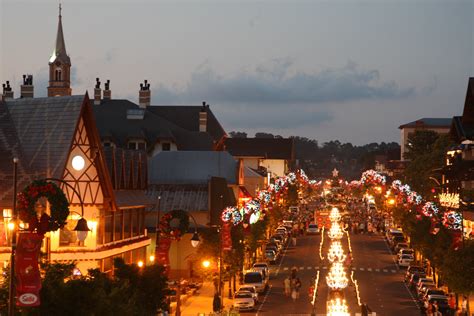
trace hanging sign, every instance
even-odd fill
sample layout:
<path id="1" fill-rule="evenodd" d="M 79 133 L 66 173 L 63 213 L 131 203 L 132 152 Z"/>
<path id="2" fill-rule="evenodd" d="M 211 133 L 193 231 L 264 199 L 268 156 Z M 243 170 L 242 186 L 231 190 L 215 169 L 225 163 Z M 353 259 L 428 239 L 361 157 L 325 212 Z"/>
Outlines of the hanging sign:
<path id="1" fill-rule="evenodd" d="M 43 238 L 42 236 L 36 233 L 19 233 L 17 247 L 15 254 L 15 273 L 17 284 L 16 283 L 17 306 L 40 306 L 40 298 L 41 280 L 38 262 L 38 258 L 40 251 Z"/>
<path id="2" fill-rule="evenodd" d="M 159 242 L 155 250 L 155 256 L 157 264 L 163 265 L 165 268 L 165 272 L 168 276 L 169 272 L 170 266 L 169 254 L 169 250 L 171 245 L 172 239 L 168 237 L 164 237 L 162 236 L 159 240 Z"/>
<path id="3" fill-rule="evenodd" d="M 231 229 L 231 225 L 228 223 L 224 223 L 222 227 L 221 236 L 222 241 L 221 239 L 222 245 L 221 243 L 222 249 L 222 250 L 227 251 L 228 251 L 232 250 L 232 246 Z"/>

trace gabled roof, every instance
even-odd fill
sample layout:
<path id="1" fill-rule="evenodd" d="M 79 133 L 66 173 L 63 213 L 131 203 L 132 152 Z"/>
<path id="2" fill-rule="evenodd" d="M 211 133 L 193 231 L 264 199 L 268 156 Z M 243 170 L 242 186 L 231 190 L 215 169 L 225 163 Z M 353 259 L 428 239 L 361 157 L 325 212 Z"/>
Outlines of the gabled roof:
<path id="1" fill-rule="evenodd" d="M 237 173 L 238 163 L 228 152 L 202 151 L 165 151 L 158 154 L 149 160 L 149 175 L 148 179 L 150 184 L 202 184 L 207 183 L 211 177 L 218 177 L 225 178 L 228 184 L 237 184 Z"/>
<path id="2" fill-rule="evenodd" d="M 449 128 L 451 125 L 451 118 L 421 118 L 421 119 L 404 124 L 399 126 L 399 130 L 407 127 L 442 127 Z"/>
<path id="3" fill-rule="evenodd" d="M 227 138 L 224 143 L 225 149 L 231 154 L 236 157 L 255 157 L 269 159 L 275 159 L 294 160 L 294 144 L 293 139 L 289 138 Z"/>
<path id="4" fill-rule="evenodd" d="M 452 120 L 452 124 L 450 132 L 452 136 L 456 141 L 461 142 L 465 140 L 474 140 L 474 78 L 469 78 L 464 108 L 462 116 L 454 116 Z"/>
<path id="5" fill-rule="evenodd" d="M 187 130 L 166 119 L 157 114 L 148 107 L 141 111 L 144 111 L 143 119 L 127 119 L 127 111 L 140 111 L 140 107 L 131 101 L 118 99 L 111 99 L 102 101 L 100 105 L 93 105 L 91 99 L 91 104 L 93 108 L 97 123 L 98 129 L 102 139 L 106 138 L 110 138 L 117 146 L 126 148 L 128 140 L 132 138 L 137 138 L 145 140 L 149 146 L 153 145 L 159 140 L 163 141 L 166 140 L 176 142 L 179 150 L 212 150 L 213 142 L 209 134 L 196 132 Z"/>
<path id="6" fill-rule="evenodd" d="M 0 209 L 13 207 L 13 188 L 14 184 L 13 169 L 14 169 L 13 158 L 17 158 L 19 159 L 17 167 L 18 176 L 17 177 L 18 182 L 17 187 L 22 188 L 28 184 L 30 180 L 25 171 L 23 165 L 21 146 L 17 136 L 15 127 L 7 107 L 5 103 L 0 101 Z"/>
<path id="7" fill-rule="evenodd" d="M 29 98 L 17 99 L 5 102 L 10 114 L 15 127 L 18 139 L 21 145 L 23 155 L 21 157 L 23 165 L 28 172 L 33 175 L 61 178 L 65 167 L 75 130 L 81 113 L 82 105 L 84 101 L 84 95 L 71 96 L 42 98 Z"/>
<path id="8" fill-rule="evenodd" d="M 207 131 L 211 136 L 214 142 L 218 142 L 222 137 L 226 136 L 226 133 L 219 122 L 210 109 L 208 105 L 198 106 L 191 106 L 187 105 L 179 106 L 169 106 L 157 105 L 148 107 L 148 110 L 189 131 L 199 132 L 199 113 L 202 111 L 206 111 L 207 115 Z"/>

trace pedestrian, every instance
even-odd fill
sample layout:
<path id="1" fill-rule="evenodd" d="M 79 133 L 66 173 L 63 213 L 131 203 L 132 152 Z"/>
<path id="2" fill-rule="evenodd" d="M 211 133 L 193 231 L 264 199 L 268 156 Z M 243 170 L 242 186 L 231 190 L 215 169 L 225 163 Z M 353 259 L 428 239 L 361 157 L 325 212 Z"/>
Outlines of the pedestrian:
<path id="1" fill-rule="evenodd" d="M 372 311 L 367 304 L 368 303 L 363 303 L 361 306 L 361 315 L 364 316 L 368 316 L 369 313 L 372 313 Z"/>
<path id="2" fill-rule="evenodd" d="M 433 308 L 434 310 L 432 303 L 430 302 L 428 302 L 426 309 L 426 315 L 429 316 L 433 316 Z"/>
<path id="3" fill-rule="evenodd" d="M 433 316 L 442 316 L 441 311 L 440 313 L 438 303 L 439 302 L 435 301 L 433 303 Z"/>
<path id="4" fill-rule="evenodd" d="M 287 297 L 289 297 L 291 293 L 291 281 L 289 276 L 287 276 L 284 281 L 284 285 L 285 295 Z"/>
<path id="5" fill-rule="evenodd" d="M 463 301 L 461 306 L 462 308 L 462 315 L 468 316 L 467 307 L 467 303 L 468 301 L 467 296 L 464 295 L 463 297 Z"/>
<path id="6" fill-rule="evenodd" d="M 301 280 L 297 277 L 295 281 L 296 297 L 298 300 L 299 296 L 300 290 L 302 283 L 301 285 Z"/>
<path id="7" fill-rule="evenodd" d="M 296 243 L 297 239 L 296 241 L 296 236 L 293 236 L 292 239 L 292 243 L 293 247 L 296 247 Z"/>
<path id="8" fill-rule="evenodd" d="M 363 234 L 365 229 L 365 225 L 362 221 L 359 225 L 359 230 L 361 234 Z"/>
<path id="9" fill-rule="evenodd" d="M 214 294 L 213 305 L 213 311 L 216 312 L 216 313 L 221 311 L 221 301 L 220 297 L 218 293 L 216 293 Z"/>
<path id="10" fill-rule="evenodd" d="M 454 295 L 455 294 L 450 294 L 449 300 L 448 301 L 448 305 L 450 309 L 450 315 L 455 315 L 456 307 L 456 299 Z"/>

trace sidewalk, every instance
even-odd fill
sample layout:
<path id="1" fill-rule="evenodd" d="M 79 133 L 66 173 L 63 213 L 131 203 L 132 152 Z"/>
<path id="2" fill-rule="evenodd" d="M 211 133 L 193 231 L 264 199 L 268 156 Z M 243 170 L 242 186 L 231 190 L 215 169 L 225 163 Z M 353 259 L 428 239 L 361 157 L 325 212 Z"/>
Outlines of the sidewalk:
<path id="1" fill-rule="evenodd" d="M 214 285 L 210 282 L 204 282 L 202 287 L 199 290 L 196 295 L 189 297 L 186 302 L 181 305 L 181 316 L 188 316 L 207 315 L 213 311 Z M 232 299 L 228 299 L 228 288 L 226 283 L 223 288 L 224 298 L 223 306 L 227 311 L 232 305 Z"/>

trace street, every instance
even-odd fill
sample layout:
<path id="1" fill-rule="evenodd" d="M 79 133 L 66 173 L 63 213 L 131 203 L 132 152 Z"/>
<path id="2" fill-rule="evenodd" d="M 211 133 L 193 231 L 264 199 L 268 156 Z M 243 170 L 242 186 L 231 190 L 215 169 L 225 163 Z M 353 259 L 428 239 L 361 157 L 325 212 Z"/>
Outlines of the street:
<path id="1" fill-rule="evenodd" d="M 270 282 L 271 288 L 259 298 L 261 303 L 257 306 L 257 311 L 252 313 L 241 313 L 247 315 L 272 315 L 311 314 L 312 308 L 308 295 L 308 291 L 311 281 L 316 275 L 317 271 L 320 271 L 319 281 L 315 311 L 316 315 L 326 314 L 326 300 L 328 293 L 325 277 L 329 266 L 326 260 L 321 261 L 319 254 L 321 235 L 299 237 L 296 248 L 289 247 L 281 261 L 272 267 L 272 272 Z M 404 270 L 399 270 L 393 259 L 382 235 L 351 235 L 350 237 L 354 261 L 353 265 L 354 279 L 358 281 L 361 301 L 366 303 L 377 315 L 392 316 L 403 314 L 405 316 L 419 315 L 420 313 L 415 302 L 403 283 L 403 276 Z M 284 295 L 283 281 L 293 267 L 298 268 L 298 275 L 302 281 L 302 286 L 299 299 L 293 302 L 292 298 Z M 345 290 L 345 295 L 351 314 L 360 313 L 354 286 L 352 284 Z M 325 236 L 323 249 L 327 249 L 329 241 Z M 343 246 L 348 247 L 346 238 Z"/>

